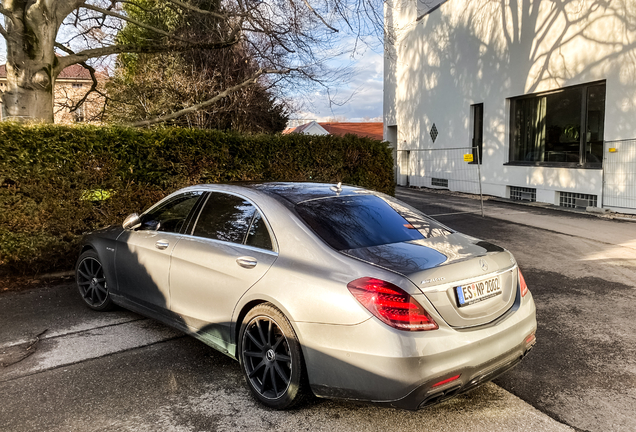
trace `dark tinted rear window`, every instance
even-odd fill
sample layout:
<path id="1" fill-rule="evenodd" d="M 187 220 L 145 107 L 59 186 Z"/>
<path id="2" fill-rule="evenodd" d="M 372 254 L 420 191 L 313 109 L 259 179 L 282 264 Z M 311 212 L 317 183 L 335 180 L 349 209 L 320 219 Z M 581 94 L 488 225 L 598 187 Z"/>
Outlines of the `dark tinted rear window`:
<path id="1" fill-rule="evenodd" d="M 296 207 L 299 214 L 308 225 L 328 244 L 338 250 L 346 250 L 421 239 L 451 233 L 413 208 L 404 205 L 396 200 L 387 201 L 378 196 L 372 195 L 360 195 L 312 200 L 301 203 Z"/>

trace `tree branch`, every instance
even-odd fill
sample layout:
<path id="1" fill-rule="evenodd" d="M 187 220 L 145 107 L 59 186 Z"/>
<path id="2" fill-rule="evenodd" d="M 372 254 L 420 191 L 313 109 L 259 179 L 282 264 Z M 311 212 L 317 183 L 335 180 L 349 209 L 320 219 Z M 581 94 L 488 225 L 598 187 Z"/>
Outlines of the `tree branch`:
<path id="1" fill-rule="evenodd" d="M 6 30 L 3 26 L 4 25 L 0 24 L 0 35 L 1 35 L 6 39 L 10 38 Z"/>
<path id="2" fill-rule="evenodd" d="M 221 14 L 215 12 L 204 10 L 178 0 L 167 0 L 167 1 L 176 5 L 182 8 L 190 10 L 201 14 L 205 14 L 213 16 L 225 20 L 229 19 L 227 15 Z"/>
<path id="3" fill-rule="evenodd" d="M 112 17 L 117 18 L 122 20 L 167 37 L 173 39 L 179 40 L 183 42 L 189 42 L 170 33 L 155 27 L 149 25 L 142 22 L 120 14 L 96 6 L 85 4 L 81 6 L 86 9 L 92 10 Z"/>
<path id="4" fill-rule="evenodd" d="M 210 99 L 201 103 L 197 104 L 164 116 L 157 117 L 153 119 L 145 120 L 133 123 L 131 126 L 136 127 L 143 127 L 171 120 L 196 111 L 214 104 L 232 93 L 237 91 L 243 88 L 256 83 L 259 77 L 265 74 L 288 74 L 292 69 L 281 70 L 261 69 L 249 78 L 241 83 L 228 88 L 222 92 Z"/>
<path id="5" fill-rule="evenodd" d="M 309 0 L 303 0 L 303 1 L 309 10 L 314 13 L 314 15 L 322 21 L 324 25 L 334 32 L 339 32 L 339 30 L 329 25 L 323 17 L 312 7 L 308 1 Z"/>
<path id="6" fill-rule="evenodd" d="M 89 49 L 72 54 L 70 54 L 69 49 L 58 43 L 55 44 L 56 47 L 68 53 L 69 55 L 58 58 L 58 65 L 54 71 L 58 73 L 68 66 L 84 62 L 88 59 L 123 53 L 157 53 L 169 51 L 181 52 L 193 49 L 219 49 L 231 47 L 239 42 L 240 38 L 236 37 L 233 39 L 212 43 L 189 43 L 177 45 L 165 45 L 167 44 L 142 46 L 133 44 L 123 45 L 115 45 Z"/>
<path id="7" fill-rule="evenodd" d="M 86 100 L 91 93 L 94 92 L 101 94 L 101 92 L 97 91 L 98 81 L 95 74 L 95 69 L 84 62 L 80 62 L 79 64 L 89 71 L 92 81 L 91 87 L 77 103 L 69 107 L 70 112 L 76 111 Z M 76 54 L 70 49 L 60 44 L 56 43 L 56 47 L 57 47 L 65 52 L 70 55 Z"/>
<path id="8" fill-rule="evenodd" d="M 7 9 L 1 4 L 0 5 L 0 13 L 13 21 L 13 15 L 11 11 Z"/>

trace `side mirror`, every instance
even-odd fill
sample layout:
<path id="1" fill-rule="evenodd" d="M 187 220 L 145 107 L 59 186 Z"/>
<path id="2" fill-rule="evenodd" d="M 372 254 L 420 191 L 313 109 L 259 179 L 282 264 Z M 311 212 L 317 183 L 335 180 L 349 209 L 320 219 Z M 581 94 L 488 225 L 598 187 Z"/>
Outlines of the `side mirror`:
<path id="1" fill-rule="evenodd" d="M 136 228 L 141 224 L 141 220 L 138 214 L 136 213 L 132 213 L 124 220 L 122 224 L 123 228 L 132 230 Z"/>

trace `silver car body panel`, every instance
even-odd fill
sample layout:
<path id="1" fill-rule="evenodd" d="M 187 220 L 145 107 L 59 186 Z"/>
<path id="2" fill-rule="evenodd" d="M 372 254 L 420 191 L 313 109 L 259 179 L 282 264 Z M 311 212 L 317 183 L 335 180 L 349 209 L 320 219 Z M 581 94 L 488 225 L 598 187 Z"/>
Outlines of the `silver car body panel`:
<path id="1" fill-rule="evenodd" d="M 153 306 L 170 309 L 170 297 L 169 274 L 172 251 L 181 238 L 181 234 L 152 231 L 138 231 L 124 230 L 119 237 L 115 253 L 115 270 L 118 276 L 117 280 L 118 288 L 129 296 L 134 297 Z M 166 248 L 157 247 L 158 243 L 168 244 Z M 140 274 L 140 269 L 144 270 Z"/>
<path id="2" fill-rule="evenodd" d="M 458 331 L 442 324 L 438 330 L 426 332 L 407 333 L 392 329 L 375 319 L 353 326 L 329 326 L 313 323 L 296 323 L 303 338 L 304 353 L 308 365 L 314 369 L 310 371 L 312 389 L 317 395 L 325 397 L 353 399 L 389 403 L 402 407 L 416 409 L 419 402 L 403 403 L 399 402 L 417 390 L 421 390 L 420 402 L 431 393 L 445 388 L 432 388 L 433 384 L 451 376 L 461 375 L 451 386 L 468 386 L 472 380 L 496 367 L 504 361 L 513 361 L 522 358 L 529 346 L 523 340 L 536 330 L 535 310 L 531 295 L 526 295 L 517 310 L 496 325 L 480 327 L 469 331 Z M 435 314 L 435 319 L 441 318 Z"/>
<path id="3" fill-rule="evenodd" d="M 233 351 L 231 332 L 231 316 L 235 306 L 246 291 L 265 275 L 277 258 L 278 253 L 227 242 L 200 238 L 192 236 L 183 236 L 184 240 L 177 244 L 172 254 L 170 277 L 171 295 L 171 311 L 180 316 L 191 330 L 200 334 L 206 333 L 205 337 L 214 339 L 216 344 L 231 352 Z M 238 259 L 248 257 L 257 262 L 253 268 L 245 268 L 238 264 Z"/>
<path id="4" fill-rule="evenodd" d="M 421 240 L 348 250 L 343 253 L 369 263 L 401 273 L 413 282 L 427 297 L 446 322 L 455 327 L 466 327 L 485 324 L 497 318 L 510 308 L 514 302 L 517 283 L 516 266 L 511 254 L 504 250 L 485 243 L 459 233 L 454 233 L 449 235 Z M 503 288 L 501 294 L 478 303 L 460 308 L 456 297 L 455 287 L 491 279 L 499 276 Z"/>

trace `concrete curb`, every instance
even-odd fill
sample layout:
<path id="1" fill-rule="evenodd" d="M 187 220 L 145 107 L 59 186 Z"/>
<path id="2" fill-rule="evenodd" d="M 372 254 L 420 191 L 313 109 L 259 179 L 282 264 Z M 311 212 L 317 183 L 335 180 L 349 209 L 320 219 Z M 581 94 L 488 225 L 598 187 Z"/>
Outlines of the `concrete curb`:
<path id="1" fill-rule="evenodd" d="M 595 207 L 588 207 L 584 210 L 564 207 L 546 203 L 523 201 L 515 200 L 487 195 L 484 195 L 484 201 L 489 201 L 505 203 L 536 208 L 542 208 L 581 215 L 586 215 L 606 219 L 614 219 L 631 222 L 636 222 L 636 217 L 627 214 L 615 212 L 611 210 Z M 417 190 L 421 190 L 442 195 L 450 195 L 472 199 L 479 199 L 479 195 L 462 192 L 456 192 L 445 189 L 441 189 L 422 187 L 408 186 L 410 187 L 396 186 L 396 188 L 400 188 Z"/>

